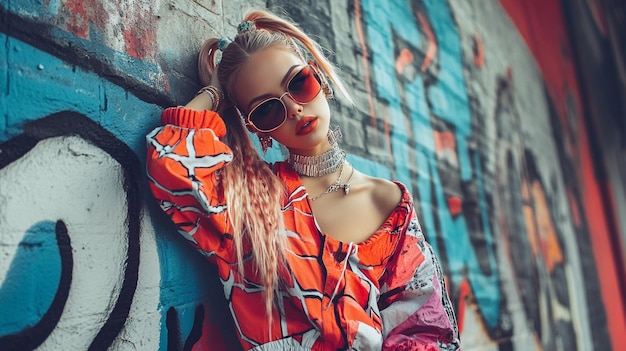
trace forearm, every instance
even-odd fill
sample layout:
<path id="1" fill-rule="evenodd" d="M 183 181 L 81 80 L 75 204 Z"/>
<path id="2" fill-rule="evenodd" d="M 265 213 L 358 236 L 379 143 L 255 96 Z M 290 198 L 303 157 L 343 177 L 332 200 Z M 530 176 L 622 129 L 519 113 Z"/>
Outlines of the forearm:
<path id="1" fill-rule="evenodd" d="M 187 108 L 192 109 L 198 111 L 209 110 L 213 110 L 214 105 L 213 104 L 214 102 L 212 97 L 207 93 L 201 93 L 197 95 L 184 106 Z"/>

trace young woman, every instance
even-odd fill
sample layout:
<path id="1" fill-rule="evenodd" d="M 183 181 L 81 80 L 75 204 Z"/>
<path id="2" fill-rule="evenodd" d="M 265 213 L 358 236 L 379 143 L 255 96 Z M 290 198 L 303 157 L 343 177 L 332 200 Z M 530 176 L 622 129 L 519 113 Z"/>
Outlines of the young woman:
<path id="1" fill-rule="evenodd" d="M 246 350 L 455 350 L 459 347 L 457 326 L 437 260 L 421 231 L 410 195 L 402 184 L 367 176 L 349 164 L 337 142 L 338 133 L 330 130 L 330 111 L 327 99 L 332 98 L 329 81 L 349 100 L 349 95 L 317 44 L 293 24 L 267 12 L 257 11 L 246 16 L 235 39 L 209 39 L 199 54 L 199 74 L 205 86 L 186 106 L 166 109 L 162 115 L 162 125 L 148 135 L 148 175 L 152 192 L 182 234 L 217 267 L 241 345 Z M 264 163 L 252 145 L 246 129 L 257 135 L 265 149 L 274 140 L 285 146 L 290 152 L 287 161 L 270 164 Z"/>

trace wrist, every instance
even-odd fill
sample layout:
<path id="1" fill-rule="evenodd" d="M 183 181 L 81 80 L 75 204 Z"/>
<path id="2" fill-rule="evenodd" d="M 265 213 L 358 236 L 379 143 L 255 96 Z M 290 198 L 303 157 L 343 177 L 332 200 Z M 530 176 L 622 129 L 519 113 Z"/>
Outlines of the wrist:
<path id="1" fill-rule="evenodd" d="M 209 85 L 202 88 L 197 92 L 196 96 L 203 94 L 207 94 L 211 99 L 212 103 L 210 110 L 215 111 L 219 109 L 222 99 L 223 101 L 223 96 L 219 89 L 214 86 Z"/>

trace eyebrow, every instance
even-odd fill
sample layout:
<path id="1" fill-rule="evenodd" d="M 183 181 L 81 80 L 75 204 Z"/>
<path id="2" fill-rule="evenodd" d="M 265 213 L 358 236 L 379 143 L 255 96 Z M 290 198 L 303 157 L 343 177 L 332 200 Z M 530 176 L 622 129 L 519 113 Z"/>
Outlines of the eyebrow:
<path id="1" fill-rule="evenodd" d="M 292 65 L 288 70 L 281 81 L 280 85 L 281 87 L 285 85 L 288 79 L 291 78 L 291 72 L 296 68 L 300 66 L 301 65 Z M 273 95 L 269 94 L 264 94 L 254 98 L 249 102 L 248 107 L 247 109 L 250 110 L 250 107 L 257 101 L 273 97 Z"/>

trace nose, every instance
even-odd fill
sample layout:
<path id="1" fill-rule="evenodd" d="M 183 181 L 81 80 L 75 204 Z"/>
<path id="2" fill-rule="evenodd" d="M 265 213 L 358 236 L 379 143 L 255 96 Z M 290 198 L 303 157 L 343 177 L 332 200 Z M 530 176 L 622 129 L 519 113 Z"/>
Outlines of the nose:
<path id="1" fill-rule="evenodd" d="M 280 98 L 281 102 L 282 101 L 286 108 L 287 112 L 287 116 L 290 118 L 295 118 L 300 117 L 303 111 L 303 106 L 293 99 L 288 93 L 289 92 L 285 92 Z M 282 98 L 287 97 L 286 100 Z"/>

